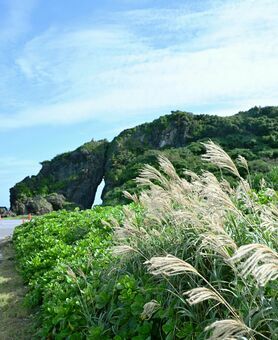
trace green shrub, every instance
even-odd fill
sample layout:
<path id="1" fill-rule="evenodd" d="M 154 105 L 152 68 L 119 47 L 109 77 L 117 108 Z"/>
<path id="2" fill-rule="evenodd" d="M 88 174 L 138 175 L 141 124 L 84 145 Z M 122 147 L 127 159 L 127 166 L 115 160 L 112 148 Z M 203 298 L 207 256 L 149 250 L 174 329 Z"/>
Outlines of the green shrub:
<path id="1" fill-rule="evenodd" d="M 102 221 L 112 215 L 120 221 L 122 214 L 122 208 L 118 207 L 96 207 L 92 210 L 68 212 L 64 211 L 54 212 L 38 218 L 15 229 L 13 240 L 15 246 L 19 267 L 23 277 L 29 286 L 28 302 L 32 306 L 41 305 L 42 333 L 45 337 L 49 334 L 74 334 L 77 330 L 82 334 L 85 323 L 82 303 L 78 296 L 79 289 L 68 274 L 69 270 L 77 271 L 78 270 L 86 275 L 96 273 L 95 282 L 97 282 L 97 277 L 100 270 L 105 268 L 109 262 L 110 255 L 107 249 L 111 244 L 111 228 L 103 225 Z M 93 268 L 90 267 L 93 261 Z"/>

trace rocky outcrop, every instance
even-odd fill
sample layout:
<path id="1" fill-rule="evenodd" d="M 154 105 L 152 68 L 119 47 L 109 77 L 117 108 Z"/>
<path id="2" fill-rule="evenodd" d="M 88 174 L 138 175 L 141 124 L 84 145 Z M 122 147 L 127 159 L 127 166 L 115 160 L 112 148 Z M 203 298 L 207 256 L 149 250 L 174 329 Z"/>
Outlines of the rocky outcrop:
<path id="1" fill-rule="evenodd" d="M 165 154 L 174 164 L 180 174 L 187 168 L 198 172 L 206 166 L 201 163 L 200 158 L 203 148 L 200 142 L 212 139 L 218 143 L 235 158 L 240 154 L 248 159 L 258 175 L 256 180 L 259 181 L 260 173 L 269 173 L 273 167 L 277 165 L 278 133 L 278 107 L 272 107 L 260 108 L 256 107 L 245 112 L 241 112 L 233 116 L 225 117 L 206 115 L 196 115 L 187 112 L 175 111 L 152 122 L 140 125 L 134 128 L 123 131 L 110 144 L 106 140 L 89 142 L 74 151 L 57 156 L 53 160 L 43 162 L 41 170 L 37 176 L 27 177 L 11 189 L 11 209 L 17 213 L 44 213 L 52 210 L 79 208 L 86 209 L 92 206 L 98 186 L 103 178 L 105 182 L 105 187 L 102 194 L 104 204 L 117 204 L 125 202 L 121 191 L 128 190 L 135 193 L 136 187 L 134 180 L 145 163 L 155 164 L 158 153 Z"/>
<path id="2" fill-rule="evenodd" d="M 0 207 L 0 219 L 4 217 L 4 218 L 7 217 L 11 217 L 15 216 L 15 213 L 14 213 L 6 207 Z"/>
<path id="3" fill-rule="evenodd" d="M 8 212 L 8 211 L 7 207 L 0 207 L 0 216 L 2 216 Z"/>
<path id="4" fill-rule="evenodd" d="M 25 215 L 30 213 L 35 214 L 42 215 L 53 211 L 53 208 L 51 204 L 42 196 L 37 195 L 39 196 L 30 197 L 26 197 L 19 200 L 14 203 L 13 207 L 13 211 L 18 215 Z"/>
<path id="5" fill-rule="evenodd" d="M 83 209 L 90 208 L 93 204 L 97 188 L 103 178 L 108 144 L 106 140 L 100 141 L 92 141 L 83 145 L 74 151 L 65 153 L 57 156 L 50 161 L 41 162 L 42 168 L 37 176 L 28 177 L 23 180 L 10 189 L 10 193 L 11 209 L 18 214 L 32 213 L 37 214 L 42 214 L 53 210 L 66 209 L 72 209 L 77 206 Z"/>
<path id="6" fill-rule="evenodd" d="M 76 205 L 66 201 L 65 196 L 60 194 L 54 193 L 47 195 L 38 195 L 31 197 L 23 196 L 14 203 L 13 207 L 13 211 L 18 215 L 25 215 L 30 213 L 40 215 L 54 211 L 62 209 L 66 209 L 75 208 Z"/>

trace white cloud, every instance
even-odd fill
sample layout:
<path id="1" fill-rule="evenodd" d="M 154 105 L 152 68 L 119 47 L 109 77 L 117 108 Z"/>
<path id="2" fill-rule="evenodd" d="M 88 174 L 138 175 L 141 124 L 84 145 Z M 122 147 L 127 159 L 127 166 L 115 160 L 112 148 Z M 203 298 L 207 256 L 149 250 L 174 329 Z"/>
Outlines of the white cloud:
<path id="1" fill-rule="evenodd" d="M 278 2 L 269 0 L 257 1 L 241 1 L 213 2 L 209 9 L 197 12 L 190 12 L 188 8 L 173 10 L 141 10 L 117 14 L 112 24 L 102 28 L 89 27 L 60 31 L 53 27 L 43 34 L 27 42 L 16 60 L 17 66 L 24 77 L 29 91 L 33 91 L 24 107 L 13 114 L 0 113 L 1 129 L 44 124 L 65 124 L 91 119 L 106 121 L 120 120 L 131 115 L 138 115 L 146 110 L 183 109 L 194 107 L 218 106 L 218 113 L 230 112 L 256 105 L 277 105 L 278 77 Z"/>

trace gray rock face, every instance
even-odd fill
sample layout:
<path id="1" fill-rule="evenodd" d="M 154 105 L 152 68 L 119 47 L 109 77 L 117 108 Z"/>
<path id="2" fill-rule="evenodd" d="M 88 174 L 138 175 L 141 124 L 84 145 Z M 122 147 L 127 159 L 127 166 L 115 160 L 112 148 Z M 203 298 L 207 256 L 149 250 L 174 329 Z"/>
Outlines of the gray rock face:
<path id="1" fill-rule="evenodd" d="M 13 211 L 7 209 L 7 207 L 0 207 L 0 217 L 12 217 L 16 215 L 12 212 Z"/>
<path id="2" fill-rule="evenodd" d="M 54 210 L 53 209 L 52 205 L 43 197 L 41 196 L 36 196 L 32 198 L 27 198 L 25 202 L 24 212 L 22 209 L 22 213 L 25 214 L 29 213 L 36 214 L 40 215 L 48 213 Z"/>
<path id="3" fill-rule="evenodd" d="M 52 206 L 53 210 L 59 210 L 64 208 L 66 204 L 66 200 L 64 196 L 64 195 L 59 194 L 55 193 L 54 193 L 47 195 L 45 198 L 49 204 L 50 203 Z"/>
<path id="4" fill-rule="evenodd" d="M 73 209 L 75 206 L 84 209 L 90 208 L 93 204 L 97 188 L 103 178 L 104 174 L 105 165 L 108 142 L 104 140 L 100 141 L 92 141 L 71 152 L 56 156 L 53 160 L 42 162 L 42 168 L 37 176 L 28 177 L 23 180 L 10 189 L 10 193 L 11 209 L 17 214 L 33 213 L 34 214 L 43 214 L 55 210 L 64 209 Z"/>
<path id="5" fill-rule="evenodd" d="M 0 215 L 3 215 L 7 213 L 8 211 L 9 210 L 5 207 L 0 207 Z"/>
<path id="6" fill-rule="evenodd" d="M 39 195 L 32 197 L 23 197 L 19 200 L 14 203 L 13 210 L 19 215 L 25 215 L 30 213 L 33 214 L 40 215 L 54 211 L 62 209 L 67 208 L 67 203 L 65 198 L 62 194 L 53 193 L 45 196 Z"/>

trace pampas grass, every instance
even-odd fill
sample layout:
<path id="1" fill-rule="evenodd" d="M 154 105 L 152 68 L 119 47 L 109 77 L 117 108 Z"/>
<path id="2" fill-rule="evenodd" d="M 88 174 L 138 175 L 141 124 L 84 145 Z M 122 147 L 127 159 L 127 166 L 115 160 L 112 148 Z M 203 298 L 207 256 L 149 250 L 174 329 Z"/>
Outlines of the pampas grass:
<path id="1" fill-rule="evenodd" d="M 111 250 L 113 255 L 114 254 L 116 256 L 120 256 L 126 254 L 128 254 L 132 252 L 136 252 L 137 251 L 133 248 L 127 245 L 121 245 L 117 246 L 114 246 Z"/>
<path id="2" fill-rule="evenodd" d="M 224 303 L 224 302 L 220 295 L 215 293 L 215 292 L 210 289 L 203 287 L 199 287 L 188 291 L 185 293 L 183 294 L 186 295 L 188 297 L 186 301 L 191 305 L 194 305 L 207 300 L 214 300 L 220 303 Z"/>
<path id="3" fill-rule="evenodd" d="M 209 249 L 223 257 L 225 259 L 230 259 L 231 255 L 231 250 L 235 251 L 237 248 L 237 246 L 234 240 L 223 230 L 222 232 L 217 233 L 209 232 L 205 233 L 202 235 L 202 239 L 201 248 Z"/>
<path id="4" fill-rule="evenodd" d="M 249 174 L 249 168 L 247 160 L 242 156 L 240 154 L 237 159 L 237 163 L 241 166 L 246 169 Z"/>
<path id="5" fill-rule="evenodd" d="M 206 331 L 212 331 L 212 333 L 210 337 L 209 336 L 209 340 L 222 340 L 243 339 L 249 339 L 245 337 L 250 334 L 250 330 L 245 324 L 238 320 L 228 319 L 224 320 L 216 321 L 207 327 L 206 326 Z"/>
<path id="6" fill-rule="evenodd" d="M 188 273 L 193 273 L 199 275 L 198 271 L 191 265 L 188 263 L 176 257 L 171 255 L 168 255 L 164 257 L 154 257 L 144 263 L 149 266 L 148 267 L 149 272 L 154 275 L 160 275 L 173 276 Z"/>
<path id="7" fill-rule="evenodd" d="M 278 207 L 272 204 L 271 204 L 267 207 L 263 207 L 261 210 L 261 216 L 260 214 L 261 220 L 261 226 L 262 228 L 274 233 L 278 233 Z"/>
<path id="8" fill-rule="evenodd" d="M 242 246 L 236 251 L 234 256 L 229 260 L 238 267 L 238 269 L 243 277 L 247 277 L 248 275 L 252 275 L 257 281 L 261 286 L 265 286 L 269 281 L 278 279 L 278 254 L 274 251 L 265 245 L 261 244 L 247 244 L 249 245 Z"/>
<path id="9" fill-rule="evenodd" d="M 144 305 L 143 311 L 141 315 L 141 318 L 144 320 L 149 320 L 153 315 L 160 307 L 160 305 L 156 300 L 152 300 Z"/>
<path id="10" fill-rule="evenodd" d="M 202 159 L 211 163 L 217 166 L 221 169 L 225 169 L 227 170 L 234 175 L 239 178 L 241 178 L 237 168 L 232 160 L 228 154 L 219 146 L 210 140 L 209 142 L 205 143 L 201 143 L 205 146 L 206 150 L 206 154 L 202 156 Z"/>
<path id="11" fill-rule="evenodd" d="M 132 254 L 136 248 L 141 256 L 134 257 L 133 267 L 140 268 L 145 265 L 148 273 L 155 276 L 157 280 L 166 280 L 168 287 L 165 296 L 171 291 L 184 305 L 185 315 L 193 315 L 186 321 L 203 320 L 208 326 L 203 329 L 204 334 L 210 333 L 210 339 L 220 340 L 224 339 L 265 338 L 271 339 L 275 332 L 275 315 L 277 311 L 272 303 L 273 290 L 266 290 L 262 288 L 278 279 L 278 259 L 276 250 L 277 240 L 278 211 L 275 203 L 261 204 L 258 196 L 251 188 L 248 182 L 241 177 L 235 163 L 222 148 L 211 141 L 203 144 L 207 151 L 202 158 L 233 174 L 239 181 L 235 189 L 222 177 L 219 181 L 214 174 L 207 172 L 200 174 L 185 170 L 184 174 L 190 179 L 180 178 L 169 160 L 162 156 L 158 158 L 159 170 L 147 164 L 136 181 L 144 190 L 138 195 L 124 194 L 141 207 L 140 217 L 128 207 L 125 210 L 125 219 L 123 225 L 115 228 L 116 242 L 124 241 L 124 245 L 120 243 L 120 248 L 115 248 L 113 252 L 120 256 L 127 253 Z M 151 318 L 157 306 L 156 302 L 151 301 L 145 305 L 142 315 L 147 319 Z M 217 308 L 201 309 L 194 306 L 209 299 L 216 303 Z M 248 164 L 245 158 L 239 156 L 238 162 L 249 172 Z M 187 310 L 191 305 L 196 316 Z M 267 309 L 267 321 L 263 312 L 257 313 Z M 270 197 L 274 200 L 276 193 L 272 193 Z M 268 189 L 263 187 L 265 194 Z M 186 302 L 183 296 L 187 296 Z"/>

